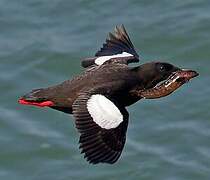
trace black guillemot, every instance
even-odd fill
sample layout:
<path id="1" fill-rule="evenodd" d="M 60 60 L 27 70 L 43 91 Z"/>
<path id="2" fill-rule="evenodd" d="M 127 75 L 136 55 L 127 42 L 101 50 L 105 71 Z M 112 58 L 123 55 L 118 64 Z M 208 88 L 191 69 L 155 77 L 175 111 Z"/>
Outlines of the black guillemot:
<path id="1" fill-rule="evenodd" d="M 19 99 L 19 104 L 32 105 L 42 107 L 48 107 L 74 115 L 76 127 L 80 134 L 80 147 L 88 162 L 93 164 L 102 163 L 106 163 L 113 164 L 119 159 L 125 143 L 129 116 L 126 107 L 134 103 L 143 98 L 157 98 L 165 96 L 171 93 L 190 79 L 198 75 L 196 71 L 181 69 L 171 64 L 163 62 L 151 62 L 135 67 L 129 67 L 128 63 L 139 62 L 139 57 L 123 25 L 116 27 L 114 33 L 110 33 L 102 48 L 91 58 L 84 59 L 81 64 L 85 69 L 81 75 L 77 76 L 71 80 L 67 80 L 60 84 L 46 88 L 42 88 L 33 90 Z"/>

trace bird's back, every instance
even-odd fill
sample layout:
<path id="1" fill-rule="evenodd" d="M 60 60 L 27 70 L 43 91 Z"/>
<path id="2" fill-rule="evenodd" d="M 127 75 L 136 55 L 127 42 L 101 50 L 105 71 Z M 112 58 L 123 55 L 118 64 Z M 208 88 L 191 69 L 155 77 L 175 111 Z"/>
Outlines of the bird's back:
<path id="1" fill-rule="evenodd" d="M 46 88 L 41 89 L 37 94 L 37 96 L 56 102 L 57 106 L 55 108 L 59 109 L 59 107 L 67 107 L 71 109 L 72 105 L 79 95 L 80 93 L 90 89 L 101 88 L 101 93 L 107 94 L 114 99 L 123 103 L 123 101 L 130 104 L 126 96 L 127 96 L 128 92 L 134 85 L 138 83 L 135 75 L 128 66 L 120 64 L 113 66 L 111 64 L 107 64 L 102 66 L 93 68 L 92 70 L 87 70 L 82 75 L 76 76 L 72 79 L 64 81 L 60 84 Z"/>

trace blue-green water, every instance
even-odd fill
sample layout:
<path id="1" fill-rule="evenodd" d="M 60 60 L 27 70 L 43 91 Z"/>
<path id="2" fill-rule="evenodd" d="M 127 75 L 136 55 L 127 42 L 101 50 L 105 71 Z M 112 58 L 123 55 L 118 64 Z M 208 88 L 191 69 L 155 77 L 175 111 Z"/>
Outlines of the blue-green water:
<path id="1" fill-rule="evenodd" d="M 78 1 L 58 0 L 24 0 L 16 1 L 0 0 L 0 91 L 1 95 L 0 108 L 0 179 L 11 180 L 34 180 L 107 179 L 174 180 L 210 180 L 210 172 L 210 81 L 210 2 L 202 0 L 183 1 L 179 0 L 171 1 L 145 1 L 130 0 L 112 1 L 82 0 Z M 78 140 L 79 136 L 74 126 L 72 117 L 66 114 L 49 109 L 41 109 L 33 107 L 27 107 L 17 104 L 17 98 L 32 89 L 56 84 L 81 72 L 80 62 L 82 58 L 92 56 L 101 46 L 108 32 L 112 30 L 115 25 L 124 23 L 131 38 L 142 58 L 141 63 L 153 60 L 164 60 L 184 68 L 192 68 L 199 72 L 200 76 L 182 87 L 171 96 L 156 100 L 145 100 L 137 103 L 129 108 L 130 114 L 130 122 L 127 137 L 127 141 L 121 158 L 115 165 L 89 165 L 83 158 L 78 148 Z"/>

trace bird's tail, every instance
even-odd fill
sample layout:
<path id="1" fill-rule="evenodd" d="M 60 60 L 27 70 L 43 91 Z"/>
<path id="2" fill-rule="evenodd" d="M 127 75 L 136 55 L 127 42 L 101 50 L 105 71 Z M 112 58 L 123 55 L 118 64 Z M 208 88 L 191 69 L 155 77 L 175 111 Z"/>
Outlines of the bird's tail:
<path id="1" fill-rule="evenodd" d="M 54 103 L 46 98 L 44 95 L 44 89 L 35 89 L 30 92 L 19 98 L 18 102 L 21 104 L 26 105 L 32 105 L 40 107 L 49 107 L 54 105 Z"/>

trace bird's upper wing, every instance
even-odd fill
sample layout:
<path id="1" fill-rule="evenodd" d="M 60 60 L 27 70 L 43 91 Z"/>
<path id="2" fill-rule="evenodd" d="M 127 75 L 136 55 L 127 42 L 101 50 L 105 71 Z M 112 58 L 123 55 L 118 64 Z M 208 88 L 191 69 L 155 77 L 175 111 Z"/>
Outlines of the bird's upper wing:
<path id="1" fill-rule="evenodd" d="M 73 104 L 73 114 L 75 118 L 76 127 L 80 133 L 80 137 L 79 144 L 80 142 L 80 147 L 85 155 L 85 157 L 89 162 L 94 164 L 99 163 L 107 163 L 112 164 L 116 162 L 120 156 L 124 146 L 126 139 L 126 134 L 128 122 L 128 112 L 124 107 L 120 107 L 110 99 L 107 95 L 103 95 L 99 93 L 95 92 L 88 91 L 80 94 Z"/>
<path id="2" fill-rule="evenodd" d="M 121 63 L 126 64 L 134 62 L 139 62 L 139 56 L 135 50 L 135 49 L 123 25 L 119 26 L 116 26 L 114 33 L 109 33 L 109 35 L 102 47 L 95 55 L 95 57 L 91 58 L 84 59 L 82 62 L 82 66 L 86 68 L 92 66 L 99 66 L 105 63 L 106 62 Z"/>

